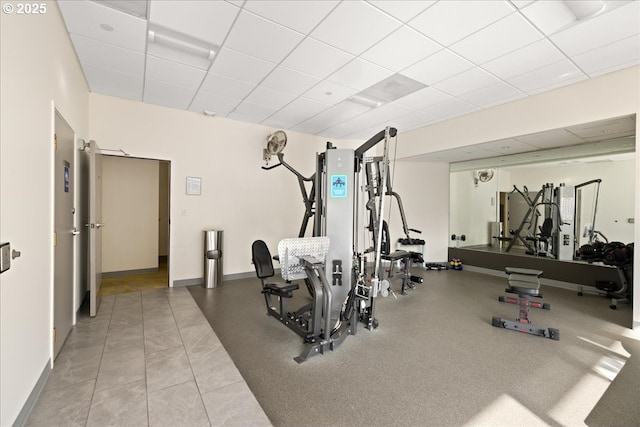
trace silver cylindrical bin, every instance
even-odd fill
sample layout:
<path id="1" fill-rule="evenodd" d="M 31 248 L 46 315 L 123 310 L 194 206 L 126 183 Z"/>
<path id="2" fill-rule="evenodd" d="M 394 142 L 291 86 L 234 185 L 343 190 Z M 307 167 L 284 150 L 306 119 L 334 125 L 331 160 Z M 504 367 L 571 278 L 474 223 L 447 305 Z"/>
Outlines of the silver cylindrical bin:
<path id="1" fill-rule="evenodd" d="M 206 288 L 214 288 L 222 286 L 223 268 L 222 260 L 223 248 L 223 230 L 204 230 L 204 281 L 203 286 Z"/>

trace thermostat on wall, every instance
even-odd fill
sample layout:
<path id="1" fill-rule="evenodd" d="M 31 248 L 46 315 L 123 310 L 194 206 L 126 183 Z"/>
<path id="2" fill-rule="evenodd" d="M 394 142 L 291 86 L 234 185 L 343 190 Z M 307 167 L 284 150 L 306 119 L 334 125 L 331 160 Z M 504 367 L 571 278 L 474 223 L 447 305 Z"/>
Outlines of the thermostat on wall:
<path id="1" fill-rule="evenodd" d="M 4 243 L 0 243 L 0 250 L 1 254 L 0 261 L 0 273 L 4 272 L 10 268 L 11 255 L 10 252 L 10 243 L 6 242 L 2 242 Z"/>

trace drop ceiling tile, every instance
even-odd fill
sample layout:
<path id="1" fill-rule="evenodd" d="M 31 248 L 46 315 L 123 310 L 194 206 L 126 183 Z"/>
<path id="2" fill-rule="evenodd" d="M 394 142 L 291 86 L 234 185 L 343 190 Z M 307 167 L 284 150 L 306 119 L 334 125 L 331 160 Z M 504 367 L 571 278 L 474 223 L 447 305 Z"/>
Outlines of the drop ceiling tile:
<path id="1" fill-rule="evenodd" d="M 441 119 L 449 118 L 468 113 L 477 109 L 475 106 L 462 100 L 455 98 L 450 98 L 420 110 L 426 113 L 430 114 Z"/>
<path id="2" fill-rule="evenodd" d="M 493 23 L 513 12 L 507 1 L 485 0 L 481 1 L 447 0 L 448 1 L 440 1 L 410 21 L 409 25 L 444 46 L 448 46 Z"/>
<path id="3" fill-rule="evenodd" d="M 551 40 L 570 57 L 611 43 L 640 33 L 640 2 L 634 1 L 623 6 L 585 21 L 580 21 L 575 25 L 552 36 Z"/>
<path id="4" fill-rule="evenodd" d="M 151 79 L 195 90 L 199 88 L 206 74 L 204 70 L 191 67 L 151 56 L 147 56 L 146 75 L 146 79 Z"/>
<path id="5" fill-rule="evenodd" d="M 438 82 L 448 78 L 474 67 L 474 64 L 461 57 L 448 49 L 444 49 L 424 59 L 402 71 L 401 74 L 428 85 L 432 85 Z"/>
<path id="6" fill-rule="evenodd" d="M 527 17 L 533 24 L 547 35 L 549 35 L 571 24 L 576 20 L 575 16 L 563 1 L 537 1 L 530 4 L 525 7 L 521 8 L 523 15 Z"/>
<path id="7" fill-rule="evenodd" d="M 402 23 L 364 1 L 345 1 L 338 5 L 311 34 L 311 36 L 330 45 L 355 55 L 360 54 L 396 29 L 400 27 Z"/>
<path id="8" fill-rule="evenodd" d="M 71 37 L 75 50 L 82 65 L 90 65 L 123 73 L 142 77 L 144 75 L 145 63 L 145 55 L 142 53 L 126 49 L 78 35 L 72 34 Z"/>
<path id="9" fill-rule="evenodd" d="M 311 99 L 301 97 L 297 98 L 277 112 L 273 117 L 296 118 L 300 122 L 309 118 L 331 107 L 330 105 L 315 101 Z"/>
<path id="10" fill-rule="evenodd" d="M 297 32 L 243 10 L 240 14 L 231 31 L 225 43 L 226 47 L 272 62 L 278 63 L 288 55 L 302 40 L 304 36 Z"/>
<path id="11" fill-rule="evenodd" d="M 228 118 L 255 123 L 259 123 L 266 119 L 271 115 L 276 112 L 276 109 L 261 105 L 249 103 L 245 101 L 238 105 L 233 112 L 227 115 Z"/>
<path id="12" fill-rule="evenodd" d="M 258 86 L 246 97 L 244 101 L 252 104 L 256 104 L 266 106 L 276 110 L 281 108 L 292 101 L 296 96 L 284 92 L 278 91 L 261 86 Z"/>
<path id="13" fill-rule="evenodd" d="M 526 46 L 544 37 L 524 18 L 518 14 L 512 14 L 451 46 L 451 50 L 477 64 L 483 64 L 498 57 Z"/>
<path id="14" fill-rule="evenodd" d="M 255 85 L 244 82 L 213 73 L 208 73 L 202 85 L 201 90 L 202 91 L 212 94 L 219 95 L 239 100 L 244 99 L 255 87 Z"/>
<path id="15" fill-rule="evenodd" d="M 392 122 L 393 126 L 396 127 L 399 133 L 407 132 L 416 128 L 426 126 L 432 123 L 438 119 L 435 116 L 421 111 L 411 111 L 411 112 L 402 116 L 395 118 Z"/>
<path id="16" fill-rule="evenodd" d="M 389 70 L 376 65 L 360 58 L 355 59 L 337 71 L 327 78 L 329 81 L 361 91 L 395 73 Z"/>
<path id="17" fill-rule="evenodd" d="M 197 113 L 202 113 L 206 110 L 214 113 L 219 117 L 225 117 L 234 110 L 234 108 L 242 101 L 233 98 L 217 94 L 208 93 L 201 90 L 196 94 L 188 110 Z"/>
<path id="18" fill-rule="evenodd" d="M 308 131 L 314 134 L 318 132 L 336 125 L 359 115 L 363 113 L 357 107 L 345 102 L 332 107 L 301 123 L 294 128 L 294 130 L 299 130 L 306 133 Z"/>
<path id="19" fill-rule="evenodd" d="M 147 24 L 145 20 L 94 2 L 77 1 L 58 1 L 69 33 L 80 35 L 120 47 L 138 52 L 145 52 Z"/>
<path id="20" fill-rule="evenodd" d="M 431 87 L 427 87 L 397 100 L 398 103 L 419 110 L 440 102 L 451 98 L 451 96 Z"/>
<path id="21" fill-rule="evenodd" d="M 586 140 L 601 140 L 607 138 L 614 138 L 635 135 L 635 131 L 636 121 L 634 116 L 625 116 L 596 122 L 586 123 L 568 127 L 565 129 L 570 133 Z"/>
<path id="22" fill-rule="evenodd" d="M 161 0 L 163 1 L 151 1 L 149 8 L 149 21 L 170 29 L 219 46 L 222 44 L 240 10 L 239 8 L 227 2 L 221 1 Z"/>
<path id="23" fill-rule="evenodd" d="M 324 80 L 312 88 L 303 95 L 305 97 L 326 104 L 334 105 L 355 94 L 357 90 Z"/>
<path id="24" fill-rule="evenodd" d="M 478 147 L 484 150 L 490 151 L 497 155 L 506 155 L 517 154 L 527 152 L 534 151 L 538 148 L 523 141 L 520 141 L 516 139 L 510 138 L 508 139 L 498 140 L 480 144 Z"/>
<path id="25" fill-rule="evenodd" d="M 482 67 L 500 78 L 505 79 L 557 62 L 566 58 L 563 54 L 547 40 L 543 39 L 495 59 L 484 64 Z"/>
<path id="26" fill-rule="evenodd" d="M 499 80 L 482 69 L 475 67 L 440 82 L 433 86 L 434 88 L 453 96 L 458 96 L 465 93 L 477 90 L 495 83 L 499 82 Z"/>
<path id="27" fill-rule="evenodd" d="M 195 90 L 170 84 L 152 79 L 146 78 L 144 87 L 143 100 L 144 102 L 163 106 L 173 108 L 185 110 L 187 109 L 195 95 Z"/>
<path id="28" fill-rule="evenodd" d="M 583 73 L 568 60 L 563 60 L 553 64 L 507 79 L 508 83 L 525 93 L 530 94 L 535 93 L 547 88 L 566 84 L 586 78 Z"/>
<path id="29" fill-rule="evenodd" d="M 413 0 L 382 0 L 380 1 L 368 1 L 373 5 L 399 20 L 406 23 L 427 8 L 436 3 L 436 1 L 428 0 L 430 1 L 424 0 L 419 1 Z"/>
<path id="30" fill-rule="evenodd" d="M 308 34 L 314 28 L 328 15 L 339 2 L 324 0 L 320 1 L 316 0 L 295 1 L 285 0 L 249 0 L 244 5 L 244 9 L 254 13 L 277 23 L 304 34 Z"/>
<path id="31" fill-rule="evenodd" d="M 361 57 L 383 67 L 397 72 L 435 53 L 442 48 L 441 46 L 409 27 L 403 26 L 369 49 L 361 55 Z"/>
<path id="32" fill-rule="evenodd" d="M 504 82 L 499 81 L 491 85 L 472 91 L 460 95 L 457 97 L 476 106 L 484 108 L 515 100 L 526 96 L 526 94 Z"/>
<path id="33" fill-rule="evenodd" d="M 90 88 L 91 92 L 140 101 L 142 100 L 143 80 L 142 76 L 138 76 L 121 73 L 113 70 L 109 70 L 86 64 L 88 65 L 83 65 L 83 69 Z"/>
<path id="34" fill-rule="evenodd" d="M 640 59 L 640 37 L 636 36 L 630 37 L 572 57 L 572 60 L 586 73 L 592 77 L 638 64 Z"/>
<path id="35" fill-rule="evenodd" d="M 281 64 L 287 67 L 312 76 L 323 79 L 334 72 L 353 59 L 354 56 L 312 38 L 305 38 Z"/>
<path id="36" fill-rule="evenodd" d="M 251 84 L 257 84 L 264 79 L 265 76 L 275 68 L 276 64 L 223 47 L 216 57 L 210 71 L 216 74 L 245 82 Z"/>
<path id="37" fill-rule="evenodd" d="M 269 74 L 261 84 L 263 86 L 280 91 L 296 95 L 299 95 L 303 93 L 320 82 L 320 79 L 307 75 L 285 67 L 279 66 Z"/>

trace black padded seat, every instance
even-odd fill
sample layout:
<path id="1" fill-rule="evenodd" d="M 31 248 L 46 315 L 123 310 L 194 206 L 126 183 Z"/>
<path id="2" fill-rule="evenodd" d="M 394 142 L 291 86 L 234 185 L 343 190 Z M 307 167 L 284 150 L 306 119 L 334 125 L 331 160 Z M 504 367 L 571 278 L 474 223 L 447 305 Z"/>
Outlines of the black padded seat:
<path id="1" fill-rule="evenodd" d="M 543 275 L 543 271 L 529 269 L 506 267 L 505 272 L 508 276 L 508 281 L 510 288 L 510 292 L 521 294 L 525 294 L 533 296 L 538 296 L 540 292 L 540 285 L 539 278 Z"/>
<path id="2" fill-rule="evenodd" d="M 406 246 L 423 245 L 425 244 L 425 240 L 416 238 L 401 238 L 399 239 L 398 240 L 398 244 L 399 243 Z"/>
<path id="3" fill-rule="evenodd" d="M 263 288 L 263 292 L 269 292 L 277 295 L 283 297 L 288 297 L 288 298 L 292 297 L 292 291 L 299 289 L 299 285 L 294 283 L 266 283 Z"/>
<path id="4" fill-rule="evenodd" d="M 382 259 L 392 261 L 397 261 L 410 256 L 410 253 L 406 251 L 401 250 L 397 250 L 393 252 L 388 254 L 382 254 L 381 257 Z"/>

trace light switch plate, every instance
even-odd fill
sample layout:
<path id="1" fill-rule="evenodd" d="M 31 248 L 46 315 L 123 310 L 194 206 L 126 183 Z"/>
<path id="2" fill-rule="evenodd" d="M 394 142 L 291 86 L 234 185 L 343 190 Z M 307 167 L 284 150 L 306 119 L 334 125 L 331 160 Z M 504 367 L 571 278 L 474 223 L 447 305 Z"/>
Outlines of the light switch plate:
<path id="1" fill-rule="evenodd" d="M 10 243 L 6 242 L 2 242 L 4 243 L 0 243 L 0 250 L 1 254 L 0 259 L 0 273 L 4 272 L 10 268 L 11 256 Z"/>

